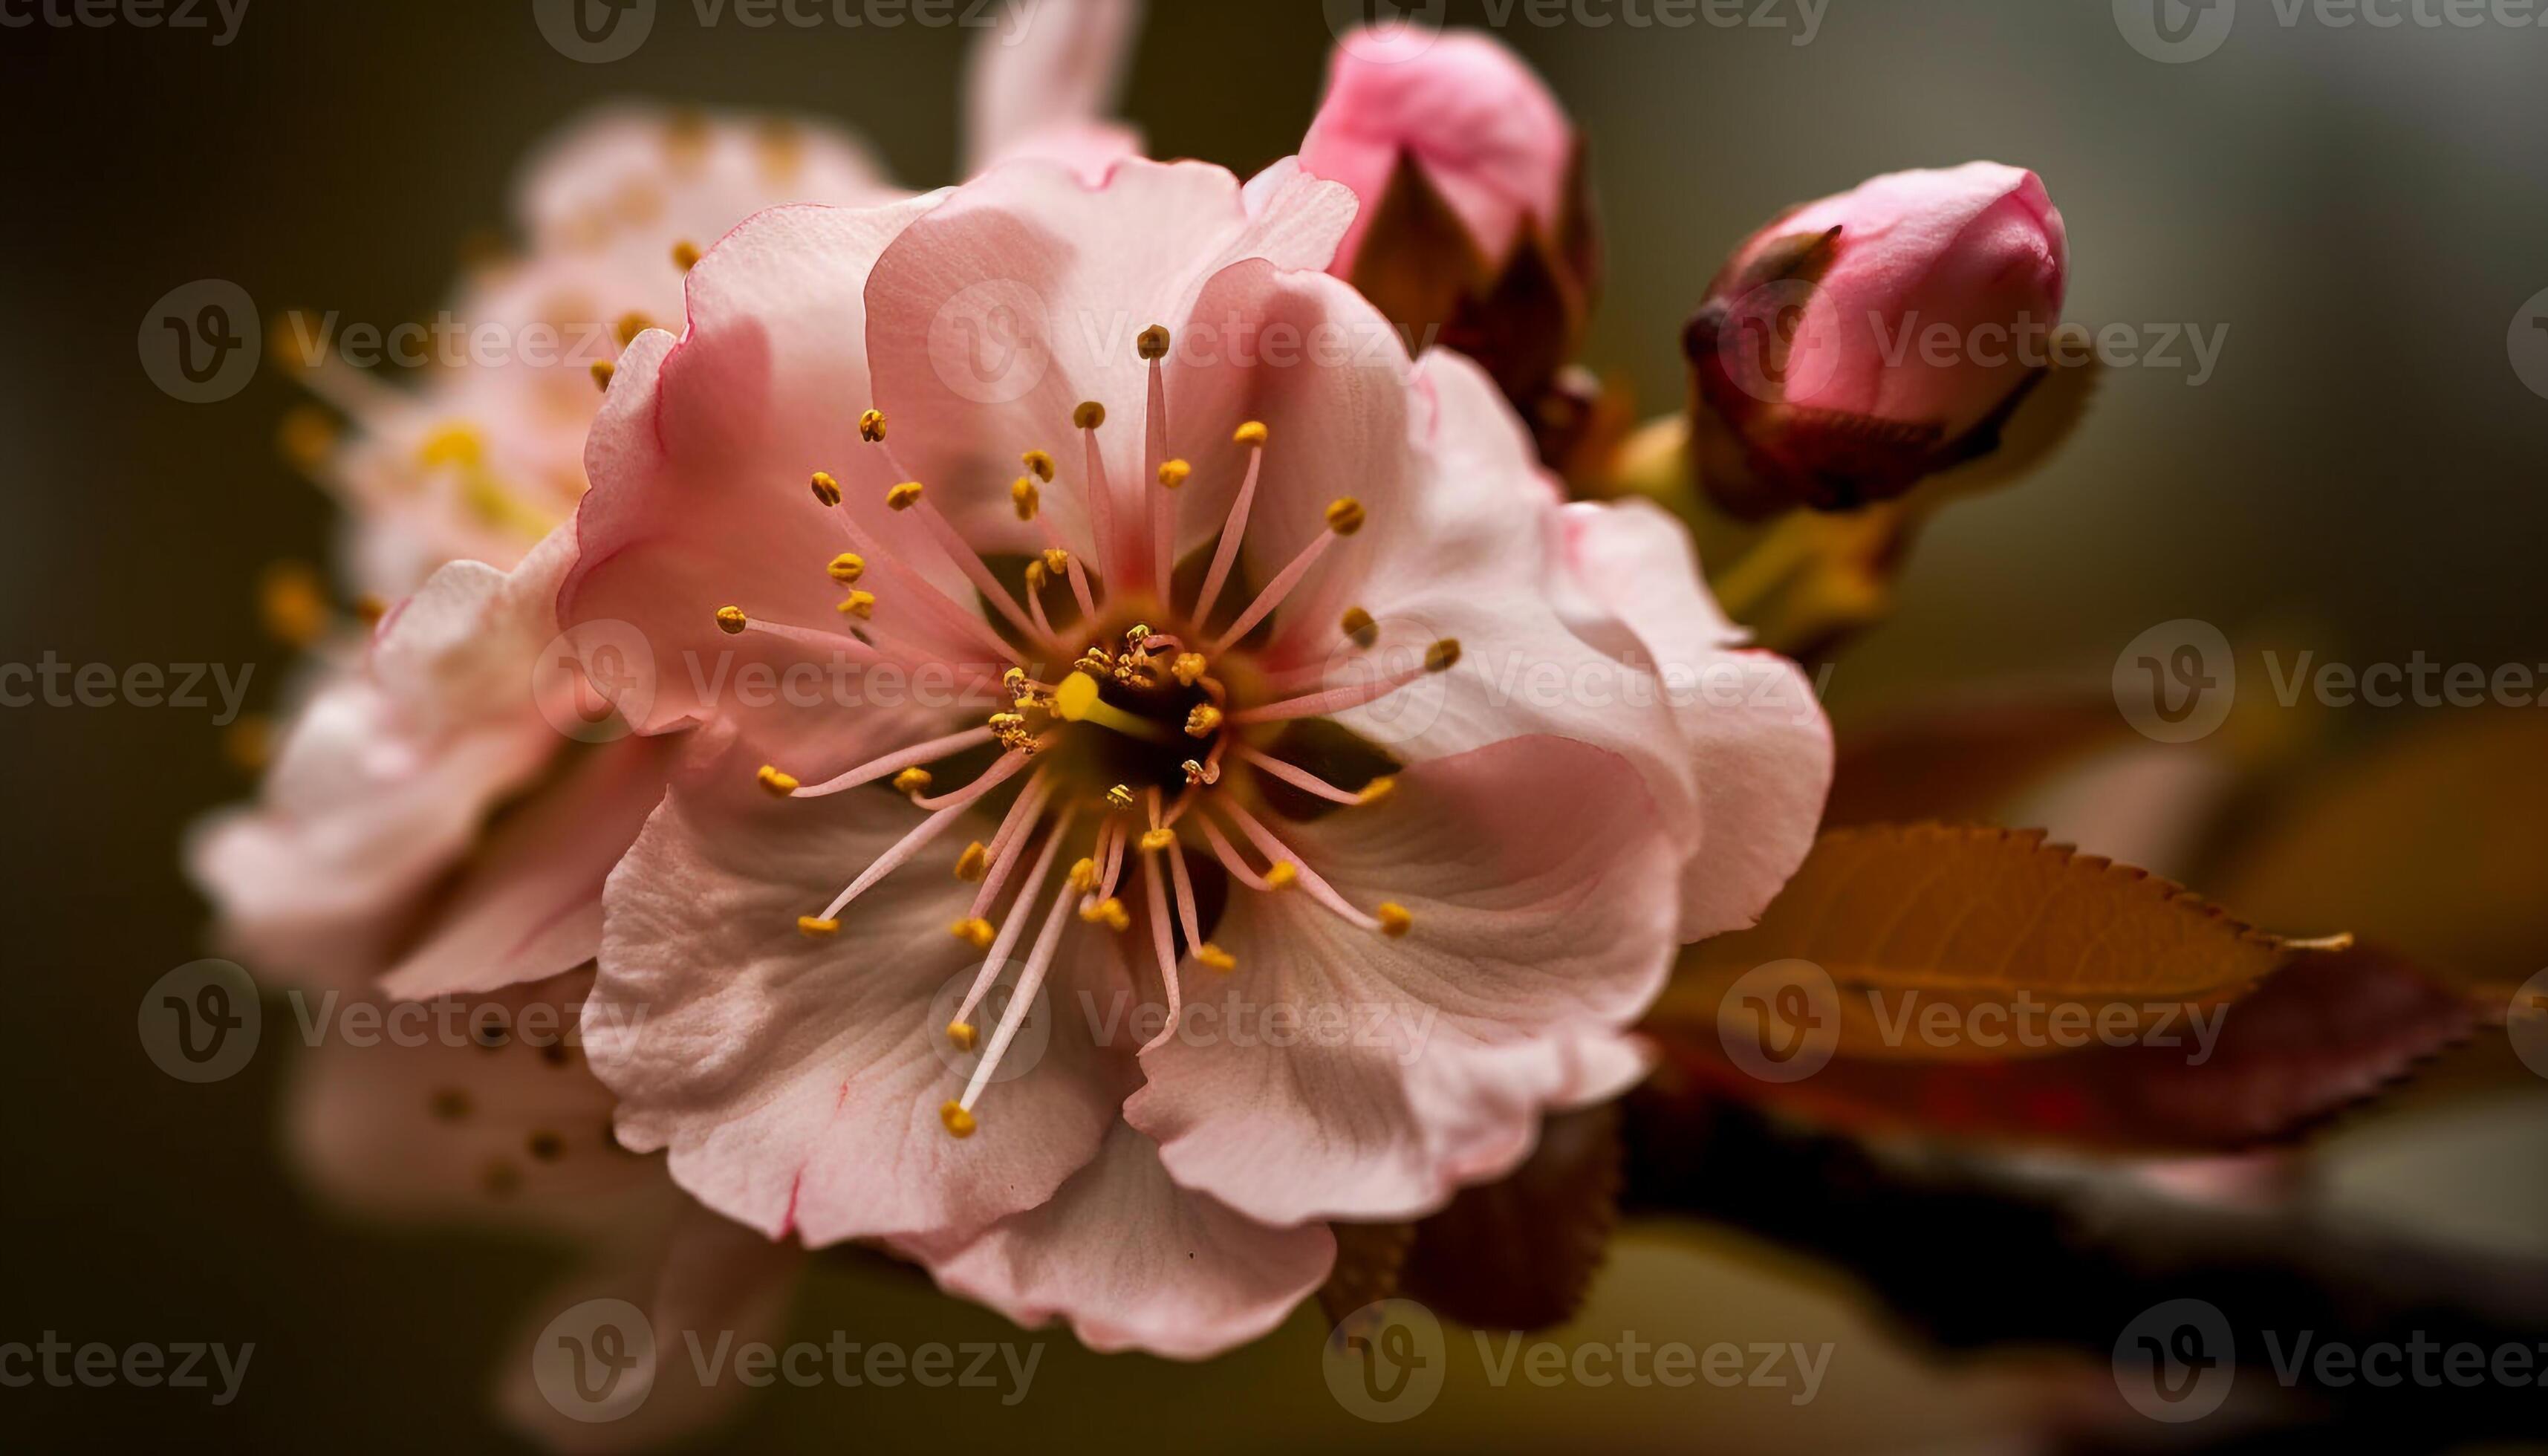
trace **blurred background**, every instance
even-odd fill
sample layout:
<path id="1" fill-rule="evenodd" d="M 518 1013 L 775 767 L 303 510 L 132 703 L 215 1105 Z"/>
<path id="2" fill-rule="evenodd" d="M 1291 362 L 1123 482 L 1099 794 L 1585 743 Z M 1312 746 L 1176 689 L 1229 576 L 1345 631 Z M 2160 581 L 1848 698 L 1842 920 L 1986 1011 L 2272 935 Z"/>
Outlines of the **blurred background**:
<path id="1" fill-rule="evenodd" d="M 2548 371 L 2515 351 L 2548 279 L 2548 29 L 2285 26 L 2257 0 L 2216 55 L 2162 64 L 2129 45 L 2107 0 L 1753 0 L 1741 9 L 1782 25 L 1636 27 L 1647 7 L 1592 1 L 1555 26 L 1508 7 L 1499 35 L 1540 68 L 1587 133 L 1608 240 L 1608 289 L 1588 360 L 1633 384 L 1646 414 L 1680 404 L 1679 327 L 1727 250 L 1779 209 L 1888 170 L 1989 157 L 2038 169 L 2070 226 L 2072 320 L 2198 329 L 2223 341 L 2217 364 L 2112 370 L 2088 423 L 2042 476 L 1942 515 L 1907 567 L 1897 616 L 1839 661 L 1828 696 L 1845 728 L 1939 694 L 2017 682 L 2104 684 L 2127 642 L 2175 617 L 2219 624 L 2260 682 L 2257 649 L 2315 650 L 2321 659 L 2547 664 Z M 9 224 L 0 234 L 0 662 L 254 664 L 249 706 L 273 706 L 292 657 L 260 631 L 254 583 L 273 561 L 327 559 L 336 510 L 275 448 L 297 386 L 272 370 L 220 404 L 180 404 L 143 374 L 135 339 L 154 299 L 199 278 L 237 283 L 268 319 L 301 307 L 388 324 L 440 308 L 469 235 L 504 226 L 508 179 L 531 143 L 596 101 L 632 97 L 818 114 L 862 132 L 906 184 L 937 185 L 954 172 L 961 29 L 754 29 L 670 1 L 633 56 L 583 65 L 544 42 L 527 0 L 253 0 L 225 46 L 209 31 L 45 24 L 39 0 L 7 0 L 0 51 Z M 0 1426 L 19 1449 L 164 1445 L 202 1450 L 505 1449 L 487 1401 L 496 1356 L 562 1255 L 491 1236 L 395 1234 L 329 1216 L 295 1186 L 273 1136 L 294 1047 L 275 1044 L 241 1076 L 194 1087 L 159 1073 L 133 1034 L 143 988 L 204 951 L 204 909 L 178 871 L 187 824 L 249 791 L 208 710 L 0 708 L 9 999 L 0 1339 L 254 1342 L 254 1365 L 231 1406 L 172 1390 L 0 1389 Z M 1033 1400 L 1008 1410 L 963 1391 L 772 1391 L 726 1439 L 753 1450 L 899 1449 L 1019 1439 L 1065 1451 L 1152 1441 L 1242 1449 L 1407 1449 L 2019 1450 L 2033 1415 L 2107 1380 L 2102 1363 L 1931 1360 L 1831 1274 L 1696 1228 L 1629 1235 L 1577 1327 L 1588 1338 L 1835 1342 L 1831 1374 L 1810 1404 L 1780 1390 L 1492 1388 L 1461 1337 L 1440 1405 L 1405 1428 L 1362 1423 L 1323 1395 L 1315 1311 L 1259 1344 L 1198 1369 L 1048 1344 Z M 1159 156 L 1200 156 L 1248 172 L 1292 150 L 1318 100 L 1331 28 L 1319 0 L 1170 0 L 1154 4 L 1124 107 Z M 2548 1149 L 2533 1090 L 2500 1077 L 2484 1116 L 2336 1130 L 2336 1168 L 2360 1205 L 2505 1252 L 2548 1255 Z M 799 1338 L 1000 1339 L 998 1319 L 847 1267 L 820 1272 L 796 1308 Z M 2418 710 L 2350 708 L 2320 731 L 2346 746 L 2416 731 Z M 1487 24 L 1488 6 L 1452 3 L 1450 23 Z"/>

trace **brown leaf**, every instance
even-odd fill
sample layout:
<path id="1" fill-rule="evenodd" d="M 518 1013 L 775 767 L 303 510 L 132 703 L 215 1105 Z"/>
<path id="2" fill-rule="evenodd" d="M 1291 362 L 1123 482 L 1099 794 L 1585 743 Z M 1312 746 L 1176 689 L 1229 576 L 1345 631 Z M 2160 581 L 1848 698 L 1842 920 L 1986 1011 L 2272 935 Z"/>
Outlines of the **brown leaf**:
<path id="1" fill-rule="evenodd" d="M 1687 1076 L 1828 1127 L 1859 1134 L 1914 1133 L 1983 1140 L 2164 1154 L 2218 1153 L 2284 1138 L 2370 1097 L 2422 1062 L 2469 1036 L 2477 1020 L 2462 998 L 2390 952 L 2362 947 L 2347 952 L 2305 956 L 2221 1014 L 2211 1046 L 2182 1024 L 2163 1033 L 2173 1045 L 2094 1046 L 2040 1058 L 1984 1063 L 1925 1063 L 1839 1058 L 1810 1077 L 1786 1084 L 1763 1084 L 1732 1063 L 1712 1035 L 1670 1038 L 1665 1053 Z"/>
<path id="2" fill-rule="evenodd" d="M 1806 1013 L 1815 1027 L 1826 1012 L 1837 1019 L 1840 1053 L 1882 1058 L 1999 1059 L 2058 1049 L 1986 1044 L 1970 1036 L 1906 1036 L 1885 1022 L 1913 1008 L 1925 1019 L 1944 1007 L 1963 1026 L 1977 1007 L 2011 1010 L 2026 999 L 2077 1007 L 2101 1027 L 2127 1018 L 2135 1025 L 2232 999 L 2304 948 L 2238 923 L 2184 889 L 2135 868 L 2046 843 L 2041 832 L 1935 825 L 1842 829 L 1826 834 L 1757 928 L 1708 941 L 1687 954 L 1651 1021 L 1706 1028 L 1745 994 L 1738 981 L 1776 962 L 1807 961 L 1828 979 Z"/>
<path id="3" fill-rule="evenodd" d="M 1546 1118 L 1537 1149 L 1513 1174 L 1499 1182 L 1463 1190 L 1444 1210 L 1419 1224 L 1403 1272 L 1405 1293 L 1443 1315 L 1478 1328 L 1531 1330 L 1561 1324 L 1579 1309 L 1605 1253 L 1615 1223 L 1623 1168 L 1617 1105 L 1609 1104 Z"/>

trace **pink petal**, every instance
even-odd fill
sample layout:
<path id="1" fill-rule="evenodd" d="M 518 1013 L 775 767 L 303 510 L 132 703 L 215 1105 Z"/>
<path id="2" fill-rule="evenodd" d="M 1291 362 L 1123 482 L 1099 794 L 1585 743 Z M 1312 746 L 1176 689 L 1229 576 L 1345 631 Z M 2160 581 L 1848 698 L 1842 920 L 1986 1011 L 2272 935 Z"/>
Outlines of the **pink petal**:
<path id="1" fill-rule="evenodd" d="M 979 34 L 967 54 L 965 91 L 971 172 L 1029 155 L 1050 156 L 1054 134 L 1089 134 L 1115 110 L 1138 43 L 1144 6 L 1138 0 L 1044 0 L 1027 8 L 1004 8 L 997 26 Z M 1128 153 L 1139 154 L 1137 137 Z"/>
<path id="2" fill-rule="evenodd" d="M 1170 1179 L 1150 1138 L 1118 1122 L 1097 1156 L 1043 1206 L 1005 1219 L 968 1243 L 929 1261 L 942 1289 L 990 1306 L 1028 1328 L 1065 1319 L 1081 1343 L 1101 1353 L 1137 1349 L 1176 1359 L 1207 1359 L 1269 1332 L 1325 1280 L 1335 1258 L 1335 1239 L 1320 1223 L 1280 1229 L 1255 1223 L 1204 1195 L 1188 1192 Z"/>
<path id="3" fill-rule="evenodd" d="M 1311 823 L 1278 826 L 1300 858 L 1357 905 L 1395 899 L 1414 916 L 1410 935 L 1391 940 L 1352 928 L 1302 893 L 1234 894 L 1214 938 L 1239 961 L 1224 992 L 1253 1017 L 1279 1005 L 1296 1017 L 1330 1016 L 1329 1034 L 1222 1036 L 1190 1011 L 1189 1029 L 1142 1058 L 1151 1081 L 1126 1104 L 1127 1121 L 1155 1138 L 1176 1181 L 1266 1223 L 1413 1217 L 1439 1205 L 1457 1186 L 1501 1173 L 1528 1153 L 1542 1109 L 1578 1100 L 1606 1076 L 1571 1046 L 1577 1035 L 1623 1029 L 1659 991 L 1673 953 L 1679 856 L 1638 771 L 1618 757 L 1563 740 L 1535 737 L 1410 767 L 1389 800 Z"/>

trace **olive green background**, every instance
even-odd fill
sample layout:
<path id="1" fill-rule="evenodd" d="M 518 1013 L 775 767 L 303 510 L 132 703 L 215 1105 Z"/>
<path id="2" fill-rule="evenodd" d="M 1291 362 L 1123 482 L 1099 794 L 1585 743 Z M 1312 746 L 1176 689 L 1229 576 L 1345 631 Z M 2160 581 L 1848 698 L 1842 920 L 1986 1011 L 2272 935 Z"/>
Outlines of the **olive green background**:
<path id="1" fill-rule="evenodd" d="M 1896 167 L 1992 157 L 2040 169 L 2072 231 L 2074 319 L 2230 328 L 2219 376 L 2194 389 L 2181 370 L 2122 370 L 2070 452 L 2026 489 L 1959 507 L 1933 532 L 1908 575 L 1901 618 L 1843 662 L 1831 686 L 1841 716 L 2012 674 L 2102 677 L 2131 637 L 2175 616 L 2275 632 L 2355 659 L 2548 663 L 2540 567 L 2548 409 L 2507 363 L 2506 329 L 2548 277 L 2548 32 L 2280 29 L 2258 0 L 2220 55 L 2161 66 L 2126 46 L 2104 0 L 1834 0 L 1812 45 L 1768 29 L 1507 28 L 1588 131 L 1609 232 L 1610 288 L 1591 358 L 1632 377 L 1653 410 L 1678 399 L 1677 327 L 1726 249 L 1777 208 Z M 258 633 L 251 584 L 268 561 L 324 556 L 333 513 L 275 454 L 273 428 L 296 390 L 272 372 L 220 405 L 176 404 L 143 377 L 134 339 L 150 303 L 190 279 L 232 279 L 268 314 L 304 305 L 386 325 L 437 307 L 464 233 L 501 221 L 508 172 L 528 143 L 592 101 L 628 95 L 817 112 L 864 130 L 906 182 L 934 185 L 955 167 L 959 32 L 701 28 L 685 0 L 666 0 L 651 40 L 624 62 L 575 64 L 541 41 L 527 0 L 255 0 L 233 45 L 167 30 L 0 29 L 0 662 L 257 664 L 256 700 L 271 701 L 289 658 Z M 485 1410 L 499 1343 L 562 1262 L 527 1243 L 370 1229 L 331 1219 L 294 1188 L 271 1148 L 289 1039 L 229 1082 L 188 1087 L 155 1071 L 133 1035 L 142 988 L 202 951 L 203 910 L 177 872 L 178 837 L 197 814 L 243 791 L 203 712 L 0 708 L 0 890 L 9 1035 L 0 1055 L 0 1339 L 255 1341 L 256 1358 L 235 1406 L 173 1391 L 0 1389 L 0 1445 L 281 1450 L 503 1448 Z M 1489 1389 L 1457 1335 L 1451 1392 L 1410 1426 L 1364 1425 L 1327 1398 L 1315 1317 L 1204 1368 L 1089 1355 L 1054 1337 L 1031 1401 L 1010 1410 L 975 1392 L 774 1391 L 731 1439 L 751 1448 L 844 1451 L 1033 1443 L 1038 1449 L 1231 1448 L 1983 1449 L 2043 1388 L 2015 1364 L 1928 1368 L 1881 1333 L 1835 1280 L 1710 1234 L 1640 1236 L 1576 1331 L 1584 1339 L 1839 1341 L 1831 1384 L 1801 1410 L 1776 1391 Z M 1157 3 L 1127 100 L 1155 151 L 1252 168 L 1290 151 L 1316 100 L 1329 33 L 1316 0 Z M 833 1270 L 809 1288 L 796 1332 L 866 1339 L 1001 1338 L 999 1320 L 902 1285 Z M 2460 1204 L 2516 1197 L 2509 1170 L 2452 1191 Z"/>

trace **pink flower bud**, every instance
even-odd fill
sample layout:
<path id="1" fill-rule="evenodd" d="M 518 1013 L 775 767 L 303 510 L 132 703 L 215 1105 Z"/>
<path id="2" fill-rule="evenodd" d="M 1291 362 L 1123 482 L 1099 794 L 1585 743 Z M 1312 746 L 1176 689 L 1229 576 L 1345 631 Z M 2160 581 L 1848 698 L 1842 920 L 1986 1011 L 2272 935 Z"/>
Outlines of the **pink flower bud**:
<path id="1" fill-rule="evenodd" d="M 1303 170 L 1353 189 L 1363 206 L 1330 270 L 1348 279 L 1404 151 L 1459 217 L 1489 266 L 1500 272 L 1529 219 L 1545 238 L 1556 234 L 1567 204 L 1576 144 L 1574 131 L 1557 100 L 1521 60 L 1499 43 L 1474 31 L 1431 34 L 1399 26 L 1357 31 L 1335 48 L 1326 96 L 1301 146 Z"/>
<path id="2" fill-rule="evenodd" d="M 1744 245 L 1718 277 L 1686 339 L 1702 410 L 1695 424 L 1711 494 L 1739 509 L 1763 510 L 1796 502 L 1837 509 L 1899 496 L 1928 474 L 1994 449 L 1998 426 L 2044 370 L 2063 300 L 2067 257 L 2063 222 L 2034 172 L 1978 161 L 1958 168 L 1888 174 L 1784 215 Z"/>

